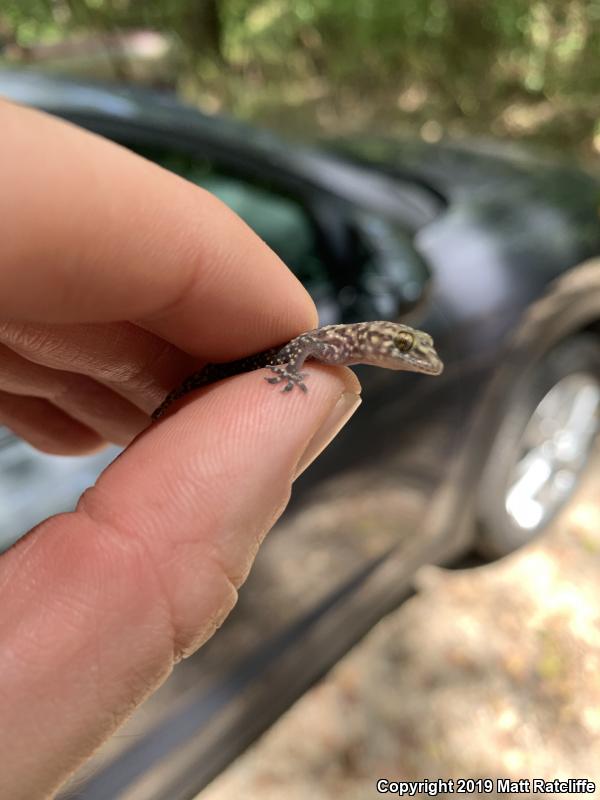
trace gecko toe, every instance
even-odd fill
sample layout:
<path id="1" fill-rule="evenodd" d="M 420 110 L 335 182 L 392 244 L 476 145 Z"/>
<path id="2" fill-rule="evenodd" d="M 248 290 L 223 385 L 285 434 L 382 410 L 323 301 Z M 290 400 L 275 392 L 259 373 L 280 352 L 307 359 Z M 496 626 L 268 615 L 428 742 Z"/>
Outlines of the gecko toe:
<path id="1" fill-rule="evenodd" d="M 281 391 L 287 393 L 293 390 L 294 386 L 299 386 L 302 391 L 306 393 L 307 389 L 302 381 L 307 377 L 305 373 L 300 373 L 288 367 L 280 365 L 267 367 L 276 375 L 264 379 L 271 384 L 276 384 L 287 381 Z"/>
<path id="2" fill-rule="evenodd" d="M 264 379 L 271 384 L 276 384 L 281 382 L 284 378 L 288 377 L 284 368 L 280 366 L 269 366 L 268 368 L 274 373 L 274 377 Z"/>

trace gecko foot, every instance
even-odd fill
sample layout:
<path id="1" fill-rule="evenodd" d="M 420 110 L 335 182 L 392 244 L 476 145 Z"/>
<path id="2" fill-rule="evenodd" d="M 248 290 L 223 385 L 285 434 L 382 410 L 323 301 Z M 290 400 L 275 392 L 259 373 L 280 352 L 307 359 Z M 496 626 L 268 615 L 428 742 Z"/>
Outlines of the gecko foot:
<path id="1" fill-rule="evenodd" d="M 296 384 L 302 391 L 307 392 L 307 388 L 303 381 L 308 376 L 304 373 L 295 372 L 284 366 L 270 366 L 269 369 L 275 373 L 275 377 L 265 379 L 268 383 L 277 384 L 287 379 L 287 384 L 283 387 L 282 392 L 290 392 Z"/>

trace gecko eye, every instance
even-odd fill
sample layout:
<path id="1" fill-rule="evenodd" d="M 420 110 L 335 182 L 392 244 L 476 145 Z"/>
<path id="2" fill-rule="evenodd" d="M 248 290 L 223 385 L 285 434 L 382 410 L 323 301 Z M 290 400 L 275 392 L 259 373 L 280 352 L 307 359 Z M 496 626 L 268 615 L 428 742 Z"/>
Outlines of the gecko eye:
<path id="1" fill-rule="evenodd" d="M 400 332 L 394 339 L 394 343 L 396 347 L 400 352 L 405 353 L 409 352 L 413 348 L 414 344 L 414 337 L 411 333 L 407 332 Z"/>

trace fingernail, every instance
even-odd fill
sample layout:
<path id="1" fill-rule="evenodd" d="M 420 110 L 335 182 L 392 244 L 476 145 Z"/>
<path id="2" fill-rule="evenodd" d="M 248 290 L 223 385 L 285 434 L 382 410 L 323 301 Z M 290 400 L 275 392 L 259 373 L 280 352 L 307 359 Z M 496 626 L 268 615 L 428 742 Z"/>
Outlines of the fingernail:
<path id="1" fill-rule="evenodd" d="M 339 399 L 321 426 L 311 439 L 297 465 L 294 477 L 294 481 L 310 465 L 327 446 L 351 417 L 362 402 L 361 396 L 353 392 L 344 392 Z"/>

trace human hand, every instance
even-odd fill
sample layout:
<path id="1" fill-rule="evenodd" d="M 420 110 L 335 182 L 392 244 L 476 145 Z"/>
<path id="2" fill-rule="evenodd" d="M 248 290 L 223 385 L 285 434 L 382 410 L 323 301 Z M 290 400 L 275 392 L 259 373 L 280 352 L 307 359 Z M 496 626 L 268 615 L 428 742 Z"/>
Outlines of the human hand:
<path id="1" fill-rule="evenodd" d="M 196 650 L 214 632 L 232 608 L 260 542 L 285 507 L 293 479 L 319 453 L 358 406 L 358 384 L 350 370 L 311 366 L 310 394 L 280 395 L 252 372 L 211 386 L 187 398 L 176 413 L 146 430 L 150 413 L 167 391 L 202 362 L 228 360 L 266 348 L 316 326 L 315 308 L 303 288 L 272 252 L 234 214 L 206 192 L 108 142 L 36 112 L 0 102 L 0 175 L 4 188 L 0 202 L 0 421 L 41 449 L 56 453 L 83 453 L 111 441 L 130 446 L 82 497 L 76 511 L 44 521 L 0 558 L 0 743 L 3 795 L 11 800 L 45 798 L 168 676 L 174 662 Z"/>

